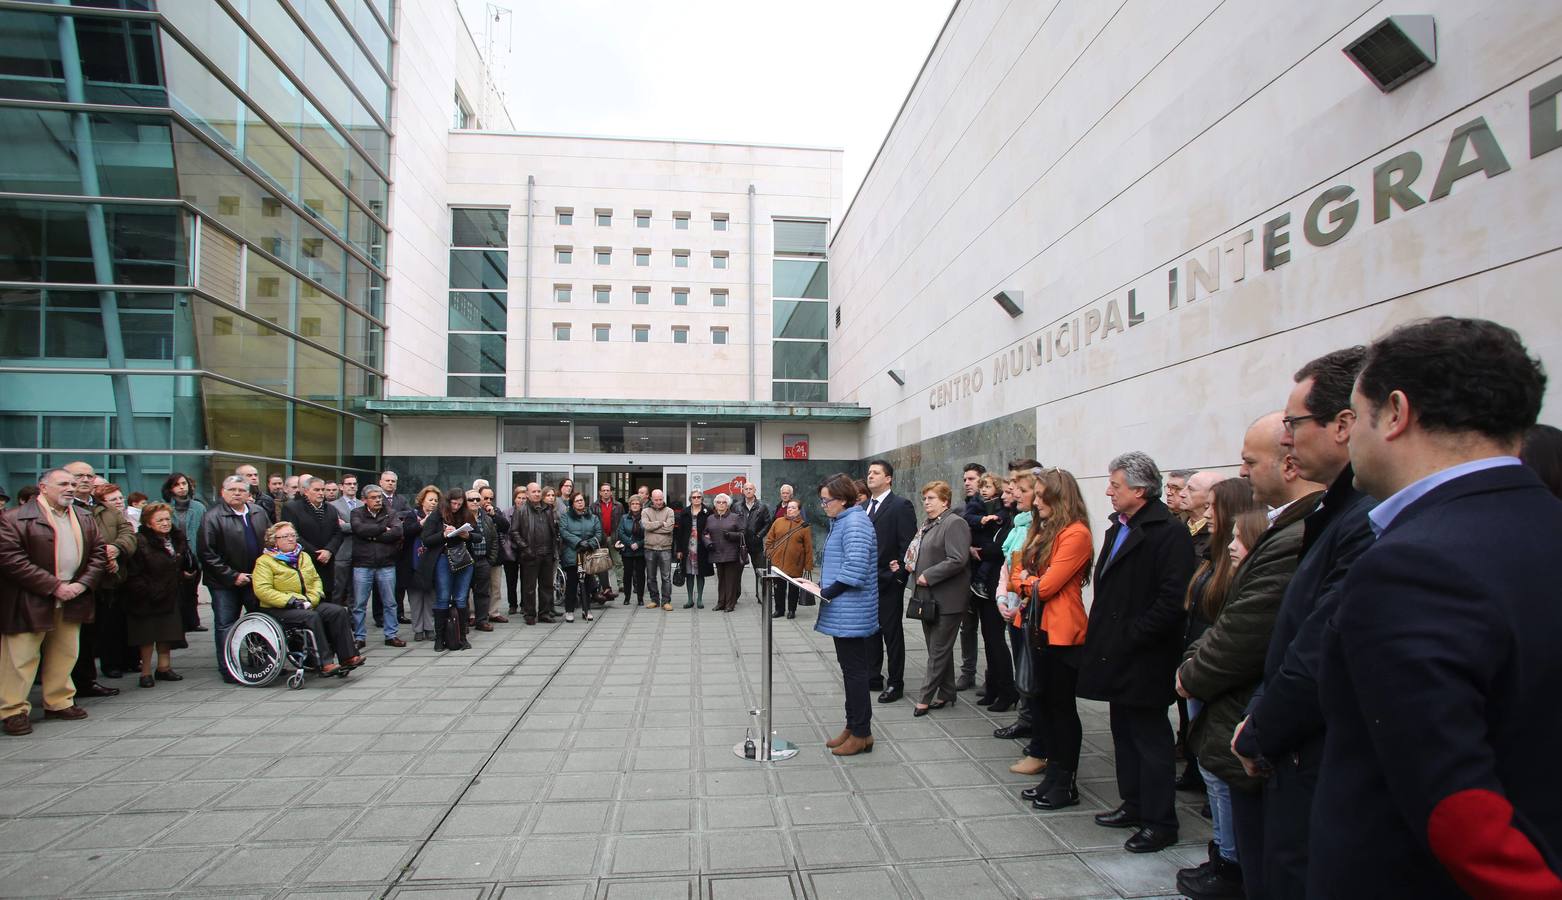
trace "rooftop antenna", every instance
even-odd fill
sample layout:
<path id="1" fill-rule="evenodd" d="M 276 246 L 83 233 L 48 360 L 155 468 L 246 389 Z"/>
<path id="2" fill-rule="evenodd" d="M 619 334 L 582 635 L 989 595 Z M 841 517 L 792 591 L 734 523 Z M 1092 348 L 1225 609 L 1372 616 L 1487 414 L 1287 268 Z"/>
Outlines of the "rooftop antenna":
<path id="1" fill-rule="evenodd" d="M 513 45 L 513 10 L 506 6 L 493 2 L 487 2 L 484 25 L 483 94 L 479 104 L 480 128 L 494 128 L 493 115 L 495 102 L 501 110 L 504 106 L 503 86 Z"/>

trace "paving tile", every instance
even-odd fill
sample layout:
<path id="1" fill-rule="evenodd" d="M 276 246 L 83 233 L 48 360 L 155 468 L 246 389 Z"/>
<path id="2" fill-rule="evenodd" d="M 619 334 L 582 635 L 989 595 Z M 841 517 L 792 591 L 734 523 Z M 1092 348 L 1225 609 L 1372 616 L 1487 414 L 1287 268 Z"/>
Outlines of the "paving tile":
<path id="1" fill-rule="evenodd" d="M 914 791 L 891 791 L 877 792 L 864 795 L 871 819 L 878 822 L 897 822 L 920 819 L 935 819 L 948 815 L 933 793 L 924 790 Z"/>
<path id="2" fill-rule="evenodd" d="M 487 842 L 465 839 L 450 841 L 430 841 L 419 850 L 413 864 L 412 880 L 445 879 L 479 881 L 488 881 L 494 878 L 502 854 Z"/>
<path id="3" fill-rule="evenodd" d="M 1118 898 L 1118 892 L 1072 854 L 999 861 L 996 866 L 1017 893 L 1010 895 L 1035 900 L 1094 900 L 1098 898 Z"/>
<path id="4" fill-rule="evenodd" d="M 701 801 L 703 813 L 704 828 L 709 831 L 736 828 L 770 828 L 779 824 L 772 802 L 768 797 L 738 797 Z"/>
<path id="5" fill-rule="evenodd" d="M 604 900 L 690 900 L 697 895 L 698 885 L 696 881 L 688 879 L 676 880 L 635 880 L 606 881 L 601 888 Z"/>
<path id="6" fill-rule="evenodd" d="M 707 879 L 711 900 L 795 900 L 802 895 L 790 876 L 752 876 L 748 877 L 715 877 Z"/>
<path id="7" fill-rule="evenodd" d="M 587 835 L 563 839 L 528 838 L 522 841 L 511 867 L 509 877 L 515 879 L 533 879 L 591 875 L 597 871 L 605 840 L 595 836 Z"/>
<path id="8" fill-rule="evenodd" d="M 589 898 L 593 896 L 595 886 L 593 882 L 567 882 L 567 883 L 532 885 L 520 885 L 506 886 L 496 896 L 505 900 L 577 900 L 577 898 Z"/>
<path id="9" fill-rule="evenodd" d="M 675 799 L 671 800 L 646 800 L 623 804 L 622 818 L 618 830 L 625 833 L 645 832 L 688 831 L 694 827 L 694 800 Z"/>
<path id="10" fill-rule="evenodd" d="M 903 892 L 896 883 L 890 871 L 886 869 L 859 869 L 830 872 L 810 871 L 805 874 L 812 888 L 811 895 L 819 900 L 863 900 L 867 898 L 883 898 L 901 896 Z"/>
<path id="11" fill-rule="evenodd" d="M 469 805 L 462 803 L 450 812 L 438 828 L 434 838 L 441 840 L 465 837 L 496 837 L 513 835 L 518 831 L 520 823 L 532 810 L 532 804 L 493 804 Z"/>
<path id="12" fill-rule="evenodd" d="M 536 834 L 578 833 L 599 833 L 604 830 L 611 807 L 609 802 L 574 802 L 570 803 L 544 803 L 539 805 L 539 814 L 532 830 Z"/>
<path id="13" fill-rule="evenodd" d="M 1063 844 L 1040 824 L 1034 815 L 971 818 L 961 822 L 966 834 L 986 858 L 1009 856 L 1026 856 L 1066 849 Z"/>
<path id="14" fill-rule="evenodd" d="M 925 860 L 967 858 L 978 855 L 950 823 L 934 822 L 929 823 L 895 824 L 880 825 L 880 830 L 892 852 L 900 861 L 912 863 Z"/>
<path id="15" fill-rule="evenodd" d="M 791 866 L 791 855 L 784 836 L 779 830 L 753 830 L 709 834 L 705 836 L 705 854 L 703 871 L 708 873 L 787 868 Z"/>
<path id="16" fill-rule="evenodd" d="M 235 849 L 221 857 L 215 866 L 199 879 L 198 884 L 208 887 L 237 887 L 261 884 L 282 884 L 287 882 L 292 872 L 300 868 L 317 849 L 314 845 L 300 845 L 295 846 L 247 847 Z"/>
<path id="17" fill-rule="evenodd" d="M 909 866 L 900 870 L 903 877 L 910 882 L 915 891 L 926 900 L 941 900 L 958 897 L 962 900 L 1004 900 L 1009 894 L 992 876 L 982 862 L 943 864 L 935 866 Z"/>
<path id="18" fill-rule="evenodd" d="M 610 869 L 613 874 L 639 873 L 678 872 L 692 871 L 694 866 L 694 844 L 692 836 L 687 834 L 670 834 L 649 836 L 627 836 L 619 838 L 614 844 L 610 858 Z"/>
<path id="19" fill-rule="evenodd" d="M 428 838 L 432 833 L 434 828 L 446 811 L 440 807 L 392 806 L 374 806 L 364 811 L 358 820 L 351 825 L 348 832 L 352 838 L 361 840 L 403 838 Z"/>
<path id="20" fill-rule="evenodd" d="M 195 849 L 159 849 L 138 851 L 109 867 L 89 883 L 82 886 L 82 890 L 94 892 L 106 891 L 118 893 L 123 892 L 165 890 L 173 889 L 221 852 L 215 848 Z"/>
<path id="21" fill-rule="evenodd" d="M 391 880 L 400 872 L 404 862 L 411 857 L 415 845 L 397 842 L 337 844 L 329 853 L 303 880 L 307 883 L 326 883 L 379 882 Z"/>
<path id="22" fill-rule="evenodd" d="M 848 828 L 817 828 L 795 829 L 791 832 L 803 864 L 808 867 L 860 865 L 878 865 L 889 861 L 886 855 L 874 841 L 869 830 L 861 827 Z"/>
<path id="23" fill-rule="evenodd" d="M 862 822 L 863 818 L 848 796 L 843 794 L 820 794 L 788 797 L 784 800 L 789 819 L 793 825 L 808 825 Z"/>
<path id="24" fill-rule="evenodd" d="M 592 773 L 577 775 L 556 775 L 551 779 L 546 794 L 546 800 L 611 800 L 617 795 L 621 776 L 607 773 Z"/>
<path id="25" fill-rule="evenodd" d="M 1143 896 L 1155 894 L 1177 894 L 1176 873 L 1183 865 L 1183 861 L 1166 853 L 1134 854 L 1118 851 L 1080 853 L 1079 858 L 1093 871 L 1103 878 L 1125 896 Z"/>

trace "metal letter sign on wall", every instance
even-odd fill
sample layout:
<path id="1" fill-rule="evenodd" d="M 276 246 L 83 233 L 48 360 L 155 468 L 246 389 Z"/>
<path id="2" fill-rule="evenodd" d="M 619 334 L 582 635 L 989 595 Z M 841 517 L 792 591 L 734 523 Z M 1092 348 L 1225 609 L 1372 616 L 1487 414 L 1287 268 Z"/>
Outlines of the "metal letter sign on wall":
<path id="1" fill-rule="evenodd" d="M 809 436 L 805 434 L 784 434 L 783 439 L 783 460 L 809 460 Z"/>

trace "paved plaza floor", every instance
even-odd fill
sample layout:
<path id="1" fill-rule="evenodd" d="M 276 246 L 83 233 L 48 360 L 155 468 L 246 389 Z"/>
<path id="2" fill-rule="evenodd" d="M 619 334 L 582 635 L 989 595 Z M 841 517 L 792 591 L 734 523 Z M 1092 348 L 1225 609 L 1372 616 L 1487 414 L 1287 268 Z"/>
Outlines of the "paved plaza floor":
<path id="1" fill-rule="evenodd" d="M 1032 781 L 1006 771 L 1023 749 L 989 734 L 1013 715 L 989 716 L 968 691 L 954 708 L 914 720 L 909 700 L 875 708 L 873 754 L 837 760 L 822 745 L 843 722 L 841 683 L 830 640 L 812 631 L 814 609 L 775 623 L 775 728 L 803 749 L 792 761 L 760 765 L 734 756 L 760 689 L 760 612 L 747 596 L 734 614 L 612 606 L 593 624 L 505 625 L 474 637 L 472 651 L 438 654 L 426 643 L 387 649 L 371 629 L 369 664 L 346 680 L 310 680 L 303 689 L 230 687 L 217 680 L 208 634 L 195 634 L 174 661 L 187 680 L 139 690 L 132 675 L 118 681 L 120 697 L 84 702 L 92 717 L 81 722 L 37 721 L 32 736 L 0 739 L 0 896 L 603 898 L 842 898 L 1131 897 L 1175 894 L 1175 869 L 1202 861 L 1210 830 L 1187 794 L 1179 795 L 1183 844 L 1161 854 L 1133 855 L 1120 849 L 1127 832 L 1096 827 L 1090 816 L 1116 803 L 1104 707 L 1086 703 L 1081 806 L 1062 813 L 1034 814 L 1017 794 Z M 919 628 L 908 628 L 908 682 L 919 683 L 925 654 Z"/>

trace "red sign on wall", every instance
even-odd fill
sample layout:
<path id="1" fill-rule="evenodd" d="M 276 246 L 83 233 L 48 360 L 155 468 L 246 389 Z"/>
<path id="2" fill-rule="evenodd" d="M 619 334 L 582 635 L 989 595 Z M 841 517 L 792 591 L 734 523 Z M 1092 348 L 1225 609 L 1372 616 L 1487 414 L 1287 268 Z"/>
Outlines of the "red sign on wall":
<path id="1" fill-rule="evenodd" d="M 785 434 L 783 438 L 783 460 L 809 460 L 809 436 L 804 434 Z"/>

